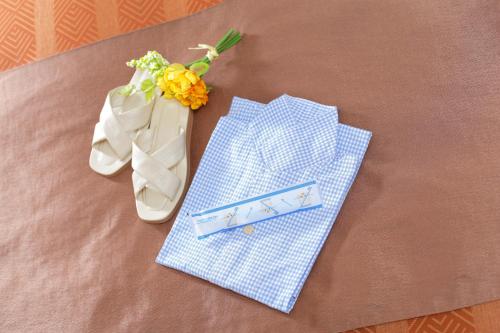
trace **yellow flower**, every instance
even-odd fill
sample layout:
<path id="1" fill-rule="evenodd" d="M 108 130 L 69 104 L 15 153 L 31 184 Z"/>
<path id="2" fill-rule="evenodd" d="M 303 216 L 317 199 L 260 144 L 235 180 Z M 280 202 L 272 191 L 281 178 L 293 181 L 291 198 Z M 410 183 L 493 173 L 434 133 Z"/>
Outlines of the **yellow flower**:
<path id="1" fill-rule="evenodd" d="M 208 102 L 208 92 L 204 81 L 194 72 L 186 68 L 181 64 L 170 64 L 165 70 L 164 74 L 158 78 L 157 84 L 164 93 L 162 97 L 169 99 L 175 98 L 182 104 L 189 107 L 194 110 L 199 108 Z"/>

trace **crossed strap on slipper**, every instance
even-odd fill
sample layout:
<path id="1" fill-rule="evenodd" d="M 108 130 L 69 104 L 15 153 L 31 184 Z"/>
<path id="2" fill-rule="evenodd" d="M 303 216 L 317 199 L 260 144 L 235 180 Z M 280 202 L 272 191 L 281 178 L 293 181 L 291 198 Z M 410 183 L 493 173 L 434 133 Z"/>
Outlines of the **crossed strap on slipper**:
<path id="1" fill-rule="evenodd" d="M 123 96 L 119 92 L 122 87 L 118 87 L 109 92 L 99 117 L 99 121 L 95 126 L 89 163 L 91 168 L 98 173 L 107 176 L 113 175 L 120 171 L 131 159 L 132 143 L 138 132 L 149 124 L 153 103 L 147 102 L 143 93 L 138 93 L 128 96 Z"/>
<path id="2" fill-rule="evenodd" d="M 191 126 L 191 110 L 174 100 L 166 100 L 160 97 L 155 104 L 149 129 L 141 132 L 132 145 L 132 164 L 133 172 L 132 177 L 137 210 L 139 217 L 145 221 L 159 223 L 169 219 L 175 211 L 184 192 L 189 170 L 189 163 L 187 151 L 187 147 Z"/>

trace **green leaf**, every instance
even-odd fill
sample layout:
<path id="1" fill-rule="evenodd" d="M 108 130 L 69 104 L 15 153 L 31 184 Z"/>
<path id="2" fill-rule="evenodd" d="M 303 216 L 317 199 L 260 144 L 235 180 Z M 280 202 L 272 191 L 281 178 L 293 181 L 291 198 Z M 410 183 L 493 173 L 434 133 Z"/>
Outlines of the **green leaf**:
<path id="1" fill-rule="evenodd" d="M 190 65 L 189 69 L 194 72 L 199 76 L 201 77 L 202 76 L 208 71 L 210 66 L 207 63 L 203 62 L 196 62 L 191 65 Z"/>
<path id="2" fill-rule="evenodd" d="M 151 90 L 153 90 L 155 87 L 155 85 L 151 79 L 147 79 L 143 81 L 142 80 L 141 86 L 141 90 L 144 92 Z"/>
<path id="3" fill-rule="evenodd" d="M 153 91 L 154 92 L 152 89 L 151 91 L 145 92 L 146 101 L 148 102 L 152 99 L 153 95 Z"/>
<path id="4" fill-rule="evenodd" d="M 147 79 L 141 82 L 141 89 L 145 94 L 146 99 L 148 102 L 152 99 L 154 92 L 156 86 L 155 85 L 151 79 Z"/>
<path id="5" fill-rule="evenodd" d="M 119 90 L 119 94 L 120 94 L 124 96 L 129 96 L 135 92 L 136 90 L 135 85 L 133 84 L 129 84 L 123 87 Z"/>

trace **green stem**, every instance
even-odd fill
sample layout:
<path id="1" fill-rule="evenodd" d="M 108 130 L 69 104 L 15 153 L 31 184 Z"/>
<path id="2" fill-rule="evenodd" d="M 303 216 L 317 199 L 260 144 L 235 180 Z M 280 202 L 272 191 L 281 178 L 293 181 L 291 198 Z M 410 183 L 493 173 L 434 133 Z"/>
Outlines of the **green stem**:
<path id="1" fill-rule="evenodd" d="M 221 54 L 238 43 L 241 39 L 241 35 L 238 31 L 231 28 L 217 43 L 215 47 L 218 53 Z M 204 62 L 210 65 L 212 63 L 207 56 L 198 59 L 191 62 L 185 64 L 185 67 L 189 67 L 193 64 L 197 62 Z"/>

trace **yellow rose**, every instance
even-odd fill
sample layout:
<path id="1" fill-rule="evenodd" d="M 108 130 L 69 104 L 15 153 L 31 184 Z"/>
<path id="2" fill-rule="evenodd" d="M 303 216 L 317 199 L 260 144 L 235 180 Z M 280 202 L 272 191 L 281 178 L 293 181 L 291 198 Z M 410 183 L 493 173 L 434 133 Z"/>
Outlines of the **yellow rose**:
<path id="1" fill-rule="evenodd" d="M 182 104 L 189 107 L 194 110 L 199 108 L 208 102 L 208 92 L 204 81 L 194 72 L 186 68 L 181 64 L 170 64 L 165 70 L 164 74 L 158 78 L 157 84 L 163 92 L 163 97 L 169 99 L 175 98 Z"/>

